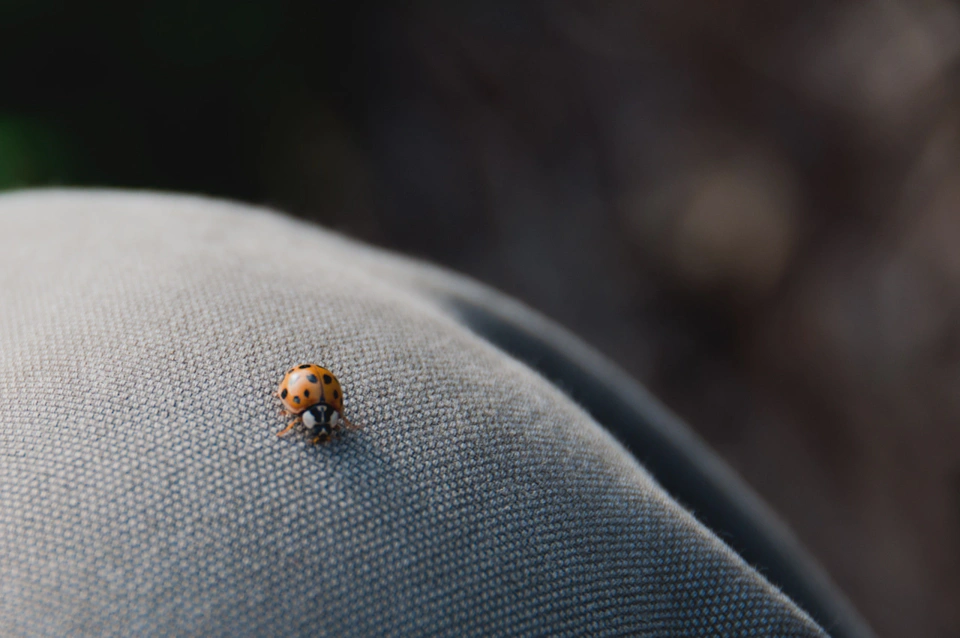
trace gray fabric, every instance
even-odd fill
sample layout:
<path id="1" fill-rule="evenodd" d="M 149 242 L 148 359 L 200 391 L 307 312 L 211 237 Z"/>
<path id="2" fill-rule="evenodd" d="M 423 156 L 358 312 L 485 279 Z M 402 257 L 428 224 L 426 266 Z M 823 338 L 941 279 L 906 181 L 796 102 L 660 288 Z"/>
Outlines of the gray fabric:
<path id="1" fill-rule="evenodd" d="M 416 283 L 434 271 L 271 213 L 208 199 L 125 193 L 50 191 L 0 196 L 0 634 L 7 636 L 118 635 L 460 635 L 823 636 L 812 621 L 669 498 L 619 445 L 558 389 L 463 328 Z M 332 368 L 345 387 L 347 417 L 366 428 L 329 445 L 311 447 L 303 435 L 273 436 L 285 424 L 270 393 L 286 368 L 304 361 Z"/>

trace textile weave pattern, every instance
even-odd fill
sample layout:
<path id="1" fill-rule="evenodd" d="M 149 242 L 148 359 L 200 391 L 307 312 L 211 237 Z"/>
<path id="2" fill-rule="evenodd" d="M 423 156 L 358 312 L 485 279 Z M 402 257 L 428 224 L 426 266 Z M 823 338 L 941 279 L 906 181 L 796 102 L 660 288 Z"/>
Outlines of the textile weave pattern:
<path id="1" fill-rule="evenodd" d="M 0 636 L 128 635 L 535 636 L 823 636 L 817 625 L 664 493 L 628 453 L 559 389 L 462 327 L 403 272 L 432 270 L 267 211 L 201 198 L 90 191 L 42 191 L 0 196 Z M 345 388 L 347 418 L 365 427 L 327 445 L 312 446 L 300 431 L 280 440 L 273 434 L 285 425 L 271 392 L 287 368 L 312 361 L 334 370 Z"/>

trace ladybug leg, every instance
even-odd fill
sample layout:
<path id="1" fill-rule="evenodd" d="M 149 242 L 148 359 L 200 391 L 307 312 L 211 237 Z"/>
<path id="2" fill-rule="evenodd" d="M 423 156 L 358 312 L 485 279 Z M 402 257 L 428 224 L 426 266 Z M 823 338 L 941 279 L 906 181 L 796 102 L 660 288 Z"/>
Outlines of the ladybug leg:
<path id="1" fill-rule="evenodd" d="M 291 430 L 296 424 L 300 422 L 300 417 L 298 416 L 291 421 L 284 429 L 276 433 L 278 437 L 282 436 Z"/>
<path id="2" fill-rule="evenodd" d="M 340 415 L 340 421 L 345 429 L 352 430 L 359 430 L 363 428 L 363 426 L 354 424 L 346 419 L 346 418 Z"/>

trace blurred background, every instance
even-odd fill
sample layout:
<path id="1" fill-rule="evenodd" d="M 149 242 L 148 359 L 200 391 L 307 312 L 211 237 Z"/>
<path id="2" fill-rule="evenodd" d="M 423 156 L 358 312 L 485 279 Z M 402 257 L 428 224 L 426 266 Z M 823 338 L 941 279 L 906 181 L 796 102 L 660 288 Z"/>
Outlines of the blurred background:
<path id="1" fill-rule="evenodd" d="M 572 329 L 650 387 L 701 434 L 779 511 L 883 637 L 960 637 L 960 84 L 960 9 L 947 0 L 772 0 L 528 1 L 320 3 L 294 0 L 105 2 L 0 1 L 0 189 L 53 185 L 100 185 L 197 192 L 275 206 L 364 240 L 442 263 L 512 294 Z"/>

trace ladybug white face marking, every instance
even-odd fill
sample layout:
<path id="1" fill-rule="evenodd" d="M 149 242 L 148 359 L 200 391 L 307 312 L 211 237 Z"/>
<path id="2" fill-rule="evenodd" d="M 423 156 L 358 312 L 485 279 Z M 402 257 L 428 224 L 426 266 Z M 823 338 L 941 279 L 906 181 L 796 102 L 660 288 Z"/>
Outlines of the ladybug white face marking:
<path id="1" fill-rule="evenodd" d="M 318 425 L 326 425 L 333 429 L 339 424 L 339 413 L 327 404 L 321 404 L 311 408 L 303 413 L 301 417 L 304 424 L 308 429 L 312 430 Z"/>

